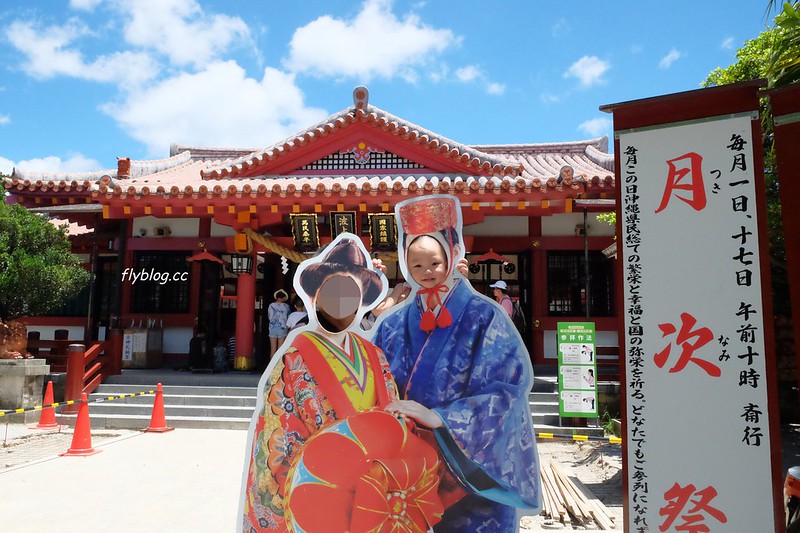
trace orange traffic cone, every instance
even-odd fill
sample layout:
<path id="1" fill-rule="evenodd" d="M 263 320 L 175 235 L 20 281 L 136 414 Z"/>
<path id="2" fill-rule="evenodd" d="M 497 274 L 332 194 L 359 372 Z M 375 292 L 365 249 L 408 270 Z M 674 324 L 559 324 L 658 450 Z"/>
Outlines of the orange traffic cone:
<path id="1" fill-rule="evenodd" d="M 73 438 L 71 446 L 68 451 L 58 455 L 63 456 L 87 456 L 97 454 L 103 450 L 97 450 L 92 447 L 91 439 L 88 401 L 86 393 L 82 393 L 74 430 Z"/>
<path id="2" fill-rule="evenodd" d="M 161 433 L 173 430 L 174 428 L 167 427 L 165 417 L 162 383 L 158 383 L 154 402 L 150 425 L 147 429 L 143 430 L 146 432 L 157 432 Z"/>
<path id="3" fill-rule="evenodd" d="M 43 407 L 40 415 L 40 419 L 37 425 L 29 428 L 30 429 L 57 429 L 61 427 L 56 421 L 55 416 L 55 407 Z M 54 402 L 53 386 L 52 381 L 48 381 L 42 405 L 47 406 L 53 404 Z"/>

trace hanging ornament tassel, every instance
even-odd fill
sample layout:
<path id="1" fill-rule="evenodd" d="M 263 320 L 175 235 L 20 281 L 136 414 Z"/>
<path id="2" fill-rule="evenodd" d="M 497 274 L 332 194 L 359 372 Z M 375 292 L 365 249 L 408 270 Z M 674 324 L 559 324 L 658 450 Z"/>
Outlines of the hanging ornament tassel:
<path id="1" fill-rule="evenodd" d="M 450 311 L 446 307 L 442 307 L 440 311 L 439 315 L 436 320 L 436 326 L 440 328 L 444 328 L 449 327 L 452 323 L 452 317 Z"/>
<path id="2" fill-rule="evenodd" d="M 430 332 L 434 330 L 437 324 L 436 318 L 433 312 L 429 309 L 423 313 L 421 318 L 420 327 L 421 331 Z"/>

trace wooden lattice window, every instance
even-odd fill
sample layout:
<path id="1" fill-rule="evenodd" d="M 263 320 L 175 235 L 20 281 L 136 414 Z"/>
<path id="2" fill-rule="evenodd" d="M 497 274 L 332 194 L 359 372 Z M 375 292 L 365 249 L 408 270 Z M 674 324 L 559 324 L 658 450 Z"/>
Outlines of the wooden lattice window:
<path id="1" fill-rule="evenodd" d="M 571 316 L 580 317 L 586 314 L 584 251 L 550 251 L 548 255 L 548 316 Z M 589 256 L 590 276 L 589 297 L 591 301 L 590 317 L 614 316 L 613 283 L 613 262 L 597 251 L 590 251 Z"/>
<path id="2" fill-rule="evenodd" d="M 337 152 L 323 158 L 301 167 L 301 170 L 352 170 L 375 169 L 419 169 L 424 167 L 419 164 L 389 152 L 374 152 L 369 155 L 369 159 L 364 164 L 359 164 L 353 154 L 349 153 Z"/>
<path id="3" fill-rule="evenodd" d="M 157 276 L 156 280 L 151 279 L 147 280 L 139 279 L 134 283 L 130 275 L 123 278 L 123 283 L 132 283 L 131 292 L 131 313 L 185 313 L 189 311 L 191 279 L 189 264 L 187 260 L 189 252 L 141 252 L 136 254 L 134 259 L 133 274 L 150 277 Z"/>

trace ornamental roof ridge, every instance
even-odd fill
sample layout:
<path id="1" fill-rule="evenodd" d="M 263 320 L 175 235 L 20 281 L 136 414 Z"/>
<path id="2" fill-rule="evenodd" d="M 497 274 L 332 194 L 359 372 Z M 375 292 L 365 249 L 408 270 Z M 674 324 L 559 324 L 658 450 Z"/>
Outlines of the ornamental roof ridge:
<path id="1" fill-rule="evenodd" d="M 428 135 L 432 139 L 438 139 L 439 145 L 446 144 L 451 148 L 456 148 L 462 153 L 467 153 L 473 156 L 489 162 L 493 164 L 500 164 L 504 166 L 516 166 L 514 161 L 505 157 L 497 157 L 493 154 L 480 150 L 480 148 L 474 145 L 468 145 L 455 141 L 390 113 L 379 108 L 369 105 L 368 109 L 374 112 L 379 112 L 388 122 L 395 121 L 410 128 L 424 135 Z"/>
<path id="2" fill-rule="evenodd" d="M 104 170 L 84 172 L 37 172 L 22 170 L 14 168 L 10 177 L 4 177 L 4 181 L 12 181 L 16 180 L 21 181 L 35 182 L 39 181 L 46 182 L 98 182 L 105 176 L 114 176 L 117 170 Z"/>
<path id="3" fill-rule="evenodd" d="M 498 144 L 472 145 L 473 148 L 488 153 L 505 153 L 510 154 L 552 152 L 568 152 L 585 153 L 588 148 L 592 148 L 602 154 L 606 154 L 608 147 L 608 136 L 602 136 L 597 138 L 574 141 L 567 141 L 535 143 Z"/>
<path id="4" fill-rule="evenodd" d="M 316 139 L 357 121 L 361 121 L 397 134 L 409 135 L 412 140 L 423 139 L 428 145 L 437 147 L 440 151 L 447 151 L 451 157 L 461 157 L 463 162 L 477 161 L 477 166 L 492 170 L 496 174 L 519 174 L 523 168 L 512 159 L 501 155 L 484 152 L 475 147 L 460 143 L 431 131 L 374 106 L 370 105 L 360 108 L 354 105 L 346 108 L 301 131 L 265 148 L 226 162 L 224 166 L 202 171 L 202 178 L 236 177 L 240 172 L 265 160 L 271 160 Z"/>
<path id="5" fill-rule="evenodd" d="M 184 151 L 166 158 L 150 160 L 132 160 L 129 158 L 118 158 L 118 169 L 117 173 L 119 177 L 137 177 L 152 174 L 176 167 L 191 161 L 191 153 L 188 151 Z M 127 163 L 127 173 L 125 170 L 125 163 Z"/>
<path id="6" fill-rule="evenodd" d="M 186 151 L 190 151 L 192 159 L 197 160 L 203 160 L 220 161 L 240 158 L 250 155 L 259 151 L 259 149 L 249 148 L 239 148 L 202 146 L 198 146 L 175 144 L 170 145 L 170 155 L 174 156 Z"/>

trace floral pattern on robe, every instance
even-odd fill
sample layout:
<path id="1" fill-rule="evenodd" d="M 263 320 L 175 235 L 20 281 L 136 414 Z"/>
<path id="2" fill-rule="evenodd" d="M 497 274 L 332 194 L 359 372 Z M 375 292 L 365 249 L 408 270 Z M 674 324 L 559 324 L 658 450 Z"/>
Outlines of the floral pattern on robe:
<path id="1" fill-rule="evenodd" d="M 306 332 L 299 335 L 272 369 L 264 387 L 252 440 L 248 447 L 249 465 L 246 472 L 244 503 L 241 532 L 247 533 L 287 531 L 283 505 L 286 479 L 294 458 L 305 442 L 314 434 L 341 418 L 334 409 L 330 392 L 326 393 L 309 370 L 306 359 L 310 354 L 304 353 L 313 343 L 301 341 L 300 336 L 315 334 Z M 376 371 L 369 365 L 369 371 L 373 373 L 375 387 L 385 387 L 390 402 L 397 398 L 397 391 L 385 357 L 381 351 L 376 350 L 381 368 Z M 363 343 L 367 342 L 350 332 L 350 342 Z"/>

